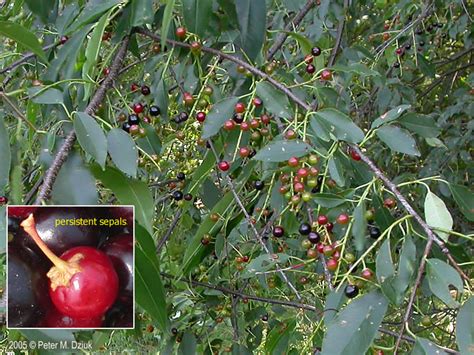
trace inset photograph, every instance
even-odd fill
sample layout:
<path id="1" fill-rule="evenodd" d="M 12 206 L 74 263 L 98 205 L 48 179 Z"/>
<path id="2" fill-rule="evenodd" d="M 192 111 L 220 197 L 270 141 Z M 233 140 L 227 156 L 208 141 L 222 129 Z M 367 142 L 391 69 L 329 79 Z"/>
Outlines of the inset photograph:
<path id="1" fill-rule="evenodd" d="M 7 232 L 7 328 L 107 328 L 119 329 L 134 328 L 134 206 L 13 206 L 7 206 L 8 225 Z"/>

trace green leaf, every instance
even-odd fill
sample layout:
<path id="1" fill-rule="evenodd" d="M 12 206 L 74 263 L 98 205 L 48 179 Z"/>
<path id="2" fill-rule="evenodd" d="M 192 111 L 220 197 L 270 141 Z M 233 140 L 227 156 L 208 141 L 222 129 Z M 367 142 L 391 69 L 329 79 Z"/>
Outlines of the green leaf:
<path id="1" fill-rule="evenodd" d="M 197 342 L 195 337 L 192 332 L 188 331 L 186 331 L 179 346 L 178 354 L 186 355 L 191 354 L 196 354 L 197 352 L 196 353 Z"/>
<path id="2" fill-rule="evenodd" d="M 158 155 L 161 153 L 161 143 L 160 139 L 155 130 L 153 126 L 149 124 L 143 124 L 142 126 L 145 130 L 147 136 L 139 138 L 136 141 L 137 145 L 147 153 L 151 155 L 155 154 Z"/>
<path id="3" fill-rule="evenodd" d="M 234 97 L 228 97 L 212 106 L 204 122 L 203 127 L 202 138 L 207 139 L 213 136 L 218 133 L 220 129 L 223 125 L 225 121 L 233 117 L 235 104 L 238 102 L 238 98 Z"/>
<path id="4" fill-rule="evenodd" d="M 95 205 L 98 201 L 98 195 L 94 177 L 92 176 L 90 171 L 85 166 L 80 155 L 75 152 L 69 154 L 69 156 L 62 168 L 59 172 L 52 190 L 52 202 L 59 205 Z"/>
<path id="5" fill-rule="evenodd" d="M 172 19 L 173 19 L 173 10 L 175 6 L 175 0 L 166 0 L 166 4 L 163 17 L 161 31 L 161 50 L 164 51 L 166 45 L 166 41 L 168 37 L 168 34 Z"/>
<path id="6" fill-rule="evenodd" d="M 239 277 L 246 278 L 250 278 L 255 277 L 255 272 L 265 272 L 273 269 L 278 264 L 287 262 L 290 257 L 286 254 L 279 253 L 277 254 L 262 254 L 255 258 L 246 265 L 245 269 Z"/>
<path id="7" fill-rule="evenodd" d="M 98 19 L 101 15 L 113 7 L 122 3 L 124 0 L 92 0 L 94 1 L 89 1 L 77 18 L 78 19 L 74 20 L 68 28 L 66 33 L 74 33 L 85 25 L 93 22 Z"/>
<path id="8" fill-rule="evenodd" d="M 380 292 L 376 291 L 364 295 L 353 300 L 339 313 L 329 325 L 322 345 L 322 355 L 353 354 L 365 354 L 376 335 L 387 309 L 388 303 L 384 296 Z"/>
<path id="9" fill-rule="evenodd" d="M 214 207 L 209 214 L 201 223 L 198 229 L 190 241 L 188 241 L 184 257 L 183 265 L 182 269 L 184 274 L 188 274 L 192 269 L 200 263 L 205 251 L 205 247 L 202 245 L 201 240 L 204 235 L 211 232 L 211 230 L 218 230 L 218 228 L 222 223 L 221 221 L 217 222 L 211 221 L 210 214 L 215 213 L 219 215 L 224 215 L 233 204 L 233 196 L 232 192 L 228 192 Z"/>
<path id="10" fill-rule="evenodd" d="M 375 131 L 380 140 L 386 144 L 392 151 L 398 152 L 410 155 L 419 156 L 420 154 L 416 146 L 416 143 L 413 137 L 405 130 L 401 128 L 390 125 L 381 127 Z"/>
<path id="11" fill-rule="evenodd" d="M 270 84 L 266 82 L 262 81 L 257 83 L 256 90 L 256 94 L 262 101 L 267 111 L 279 117 L 290 118 L 292 114 L 290 104 L 288 98 L 285 94 L 280 91 L 276 89 Z"/>
<path id="12" fill-rule="evenodd" d="M 260 53 L 263 45 L 266 31 L 266 7 L 265 0 L 236 0 L 235 3 L 240 32 L 240 46 L 251 61 L 254 61 Z"/>
<path id="13" fill-rule="evenodd" d="M 330 193 L 318 193 L 313 195 L 313 199 L 315 203 L 323 207 L 330 208 L 336 207 L 346 202 L 346 200 L 338 195 Z"/>
<path id="14" fill-rule="evenodd" d="M 418 65 L 421 72 L 427 76 L 433 78 L 435 77 L 436 71 L 434 64 L 428 61 L 424 56 L 420 55 L 417 57 L 418 61 Z"/>
<path id="15" fill-rule="evenodd" d="M 372 126 L 371 124 L 371 129 L 374 129 L 382 125 L 395 120 L 405 111 L 409 109 L 412 105 L 401 105 L 381 115 L 380 117 L 373 121 Z"/>
<path id="16" fill-rule="evenodd" d="M 377 253 L 376 262 L 376 275 L 379 282 L 381 284 L 388 278 L 394 276 L 395 272 L 395 268 L 393 264 L 390 247 L 390 241 L 388 237 L 381 246 Z"/>
<path id="17" fill-rule="evenodd" d="M 102 182 L 105 187 L 111 190 L 115 195 L 120 203 L 126 205 L 135 205 L 135 217 L 139 222 L 150 234 L 152 231 L 153 217 L 155 208 L 153 199 L 151 192 L 146 183 L 138 180 L 134 180 L 127 177 L 117 169 L 112 168 L 108 168 L 104 171 L 100 169 L 96 166 L 92 166 L 91 170 L 96 178 Z"/>
<path id="18" fill-rule="evenodd" d="M 399 122 L 406 128 L 412 132 L 416 133 L 425 138 L 433 138 L 439 135 L 440 129 L 437 125 L 435 120 L 430 116 L 414 113 L 408 113 L 400 118 Z"/>
<path id="19" fill-rule="evenodd" d="M 416 337 L 416 340 L 415 345 L 412 350 L 411 355 L 438 355 L 443 353 L 447 354 L 444 351 L 431 341 L 427 339 Z"/>
<path id="20" fill-rule="evenodd" d="M 463 214 L 469 221 L 474 222 L 474 193 L 468 188 L 464 186 L 460 185 L 450 184 L 449 187 L 454 199 L 456 202 L 459 208 Z"/>
<path id="21" fill-rule="evenodd" d="M 328 168 L 331 178 L 333 178 L 339 187 L 340 186 L 345 186 L 344 168 L 342 165 L 340 158 L 334 155 L 330 159 L 328 163 Z"/>
<path id="22" fill-rule="evenodd" d="M 102 43 L 102 37 L 104 33 L 106 27 L 109 21 L 109 17 L 112 9 L 101 17 L 93 31 L 91 36 L 88 42 L 85 53 L 86 59 L 82 69 L 82 79 L 87 80 L 94 81 L 94 72 L 97 72 L 97 62 L 99 55 L 100 48 Z M 83 100 L 86 101 L 90 97 L 92 89 L 94 88 L 94 83 L 84 83 L 84 96 Z"/>
<path id="23" fill-rule="evenodd" d="M 367 230 L 367 221 L 365 217 L 366 208 L 364 201 L 356 207 L 353 215 L 354 221 L 352 229 L 352 233 L 354 238 L 354 243 L 355 249 L 359 252 L 363 252 L 366 240 Z"/>
<path id="24" fill-rule="evenodd" d="M 308 144 L 301 141 L 295 140 L 282 140 L 278 141 L 273 141 L 271 142 L 257 152 L 253 159 L 262 161 L 267 162 L 278 162 L 285 161 L 292 157 L 300 157 L 306 155 L 310 152 L 311 148 Z"/>
<path id="25" fill-rule="evenodd" d="M 461 278 L 455 269 L 442 260 L 432 258 L 427 260 L 427 278 L 429 287 L 433 294 L 441 300 L 447 305 L 451 307 L 457 307 L 458 303 L 453 299 L 450 293 L 449 285 L 451 285 L 458 289 L 459 293 L 463 291 L 463 284 Z"/>
<path id="26" fill-rule="evenodd" d="M 11 164 L 11 155 L 9 135 L 5 125 L 5 122 L 3 116 L 3 112 L 0 111 L 0 162 L 1 160 L 0 169 L 0 193 L 3 193 L 5 187 L 8 183 Z"/>
<path id="27" fill-rule="evenodd" d="M 202 38 L 205 36 L 210 24 L 210 18 L 212 14 L 212 0 L 183 0 L 183 12 L 184 20 L 188 30 L 196 34 Z"/>
<path id="28" fill-rule="evenodd" d="M 434 228 L 439 228 L 444 229 L 450 231 L 453 225 L 453 220 L 444 202 L 436 195 L 429 190 L 425 198 L 424 205 L 425 218 L 428 225 Z M 434 231 L 438 236 L 445 241 L 449 238 L 449 233 L 438 231 Z"/>
<path id="29" fill-rule="evenodd" d="M 393 278 L 393 280 L 388 279 L 382 287 L 382 290 L 385 294 L 386 287 L 384 286 L 389 285 L 393 290 L 393 300 L 391 299 L 396 305 L 400 305 L 403 300 L 405 292 L 408 288 L 416 270 L 416 247 L 409 235 L 406 235 L 405 238 L 400 255 L 398 266 L 398 271 L 396 277 Z"/>
<path id="30" fill-rule="evenodd" d="M 197 169 L 193 172 L 191 181 L 187 187 L 185 191 L 194 195 L 197 190 L 199 189 L 203 181 L 206 179 L 210 172 L 215 166 L 216 162 L 215 158 L 212 153 L 208 153 Z"/>
<path id="31" fill-rule="evenodd" d="M 107 148 L 113 162 L 122 172 L 132 177 L 136 177 L 137 170 L 138 152 L 134 141 L 129 134 L 119 128 L 114 128 L 107 134 Z"/>
<path id="32" fill-rule="evenodd" d="M 344 287 L 340 287 L 340 288 L 329 292 L 326 298 L 324 309 L 324 323 L 327 328 L 336 316 L 340 309 L 343 304 L 345 303 L 346 299 L 344 291 Z"/>
<path id="33" fill-rule="evenodd" d="M 45 90 L 37 87 L 33 87 L 28 89 L 28 93 L 29 97 L 34 103 L 43 104 L 59 104 L 63 103 L 63 94 L 60 90 L 53 88 L 49 88 Z"/>
<path id="34" fill-rule="evenodd" d="M 0 34 L 10 38 L 20 45 L 28 49 L 35 54 L 45 62 L 49 62 L 48 61 L 45 54 L 37 38 L 34 34 L 18 23 L 11 22 L 7 21 L 0 21 Z"/>
<path id="35" fill-rule="evenodd" d="M 312 44 L 310 40 L 304 36 L 296 32 L 281 30 L 283 31 L 278 31 L 285 33 L 290 37 L 294 38 L 298 43 L 301 48 L 302 53 L 310 53 L 312 48 Z"/>
<path id="36" fill-rule="evenodd" d="M 74 121 L 74 128 L 79 142 L 82 148 L 94 158 L 99 165 L 103 168 L 105 167 L 105 163 L 107 152 L 107 141 L 104 133 L 100 125 L 96 122 L 94 118 L 84 112 L 76 112 L 77 116 Z"/>
<path id="37" fill-rule="evenodd" d="M 266 354 L 287 354 L 290 339 L 294 333 L 296 325 L 296 320 L 294 319 L 286 323 L 283 332 L 280 327 L 273 327 L 266 337 L 265 346 Z"/>
<path id="38" fill-rule="evenodd" d="M 147 231 L 141 225 L 135 225 L 136 245 L 135 267 L 136 287 L 135 295 L 137 304 L 145 310 L 158 324 L 163 333 L 167 333 L 168 321 L 166 303 L 166 295 L 161 281 L 159 264 L 155 252 L 156 248 L 153 239 Z"/>
<path id="39" fill-rule="evenodd" d="M 131 4 L 131 26 L 134 27 L 143 26 L 141 25 L 149 24 L 153 22 L 154 15 L 153 6 L 153 0 L 134 0 Z"/>
<path id="40" fill-rule="evenodd" d="M 347 115 L 333 108 L 327 108 L 314 113 L 310 123 L 313 129 L 317 133 L 322 129 L 337 139 L 353 143 L 359 143 L 364 137 L 364 133 Z"/>
<path id="41" fill-rule="evenodd" d="M 462 354 L 470 354 L 474 352 L 474 297 L 470 297 L 461 307 L 458 312 L 456 320 L 456 342 L 461 353 Z"/>
<path id="42" fill-rule="evenodd" d="M 44 0 L 40 1 L 36 0 L 25 0 L 26 4 L 32 13 L 38 16 L 43 23 L 47 25 L 48 18 L 57 11 L 57 0 Z"/>

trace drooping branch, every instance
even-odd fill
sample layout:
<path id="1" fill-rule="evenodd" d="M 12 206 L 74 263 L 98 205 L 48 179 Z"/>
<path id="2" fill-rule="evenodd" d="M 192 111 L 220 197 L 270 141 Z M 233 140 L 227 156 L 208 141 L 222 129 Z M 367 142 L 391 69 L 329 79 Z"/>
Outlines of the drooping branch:
<path id="1" fill-rule="evenodd" d="M 308 0 L 301 10 L 297 13 L 293 19 L 286 25 L 282 33 L 279 34 L 271 48 L 269 50 L 267 56 L 268 61 L 272 60 L 277 51 L 281 48 L 284 43 L 289 35 L 289 32 L 298 27 L 301 22 L 306 15 L 316 4 L 316 0 Z"/>
<path id="2" fill-rule="evenodd" d="M 49 198 L 55 181 L 60 170 L 67 158 L 76 138 L 74 130 L 71 130 L 56 154 L 52 163 L 45 175 L 43 183 L 38 193 L 35 204 L 41 204 Z M 118 50 L 111 66 L 109 74 L 97 90 L 85 110 L 86 114 L 93 115 L 105 97 L 107 91 L 113 84 L 120 71 L 124 59 L 126 54 L 129 40 L 129 36 L 126 36 L 123 40 L 121 45 Z"/>

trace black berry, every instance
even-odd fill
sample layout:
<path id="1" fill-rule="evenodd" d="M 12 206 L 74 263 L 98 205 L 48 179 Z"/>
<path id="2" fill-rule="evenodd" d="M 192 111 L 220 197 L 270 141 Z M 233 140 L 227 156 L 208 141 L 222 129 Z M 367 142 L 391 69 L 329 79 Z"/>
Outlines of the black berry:
<path id="1" fill-rule="evenodd" d="M 254 182 L 254 186 L 257 191 L 260 191 L 264 189 L 264 185 L 265 186 L 263 181 L 258 180 Z"/>
<path id="2" fill-rule="evenodd" d="M 311 226 L 307 223 L 302 223 L 299 228 L 299 233 L 302 235 L 309 235 L 311 231 Z"/>
<path id="3" fill-rule="evenodd" d="M 321 48 L 319 47 L 313 47 L 311 51 L 311 54 L 314 56 L 319 56 L 321 53 Z"/>
<path id="4" fill-rule="evenodd" d="M 187 193 L 185 194 L 184 195 L 184 200 L 189 201 L 191 201 L 193 198 L 192 194 Z"/>
<path id="5" fill-rule="evenodd" d="M 316 244 L 320 242 L 321 238 L 320 234 L 317 232 L 310 232 L 307 237 L 307 238 L 312 244 Z"/>
<path id="6" fill-rule="evenodd" d="M 274 236 L 278 238 L 282 237 L 284 234 L 284 230 L 282 226 L 275 226 L 273 229 L 273 236 Z"/>
<path id="7" fill-rule="evenodd" d="M 131 126 L 128 122 L 124 122 L 122 126 L 122 129 L 127 132 L 129 132 Z"/>
<path id="8" fill-rule="evenodd" d="M 353 298 L 357 296 L 359 292 L 358 286 L 349 284 L 345 287 L 344 293 L 345 292 L 346 297 L 351 298 Z"/>
<path id="9" fill-rule="evenodd" d="M 159 107 L 154 105 L 149 107 L 149 112 L 151 116 L 156 116 L 160 115 L 161 112 Z"/>
<path id="10" fill-rule="evenodd" d="M 149 95 L 150 93 L 150 88 L 148 86 L 144 85 L 141 88 L 141 93 L 144 95 Z"/>
<path id="11" fill-rule="evenodd" d="M 132 114 L 130 115 L 129 116 L 128 121 L 129 125 L 135 125 L 139 124 L 140 119 L 139 118 L 136 114 Z"/>
<path id="12" fill-rule="evenodd" d="M 244 116 L 242 114 L 236 113 L 235 115 L 234 113 L 233 119 L 235 122 L 239 124 L 243 122 L 244 120 Z"/>
<path id="13" fill-rule="evenodd" d="M 375 226 L 369 226 L 369 234 L 371 238 L 376 239 L 380 237 L 381 233 L 379 228 Z"/>
<path id="14" fill-rule="evenodd" d="M 180 191 L 174 191 L 172 195 L 174 200 L 179 201 L 183 199 L 183 193 Z"/>
<path id="15" fill-rule="evenodd" d="M 177 175 L 177 180 L 183 181 L 184 179 L 185 181 L 185 174 L 183 172 L 179 172 Z"/>

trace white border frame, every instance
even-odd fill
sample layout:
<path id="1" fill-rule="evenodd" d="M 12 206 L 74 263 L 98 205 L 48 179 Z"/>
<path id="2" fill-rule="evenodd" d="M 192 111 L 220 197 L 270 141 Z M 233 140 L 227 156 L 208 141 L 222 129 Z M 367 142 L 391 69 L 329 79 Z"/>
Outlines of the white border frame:
<path id="1" fill-rule="evenodd" d="M 6 285 L 5 289 L 6 293 L 6 329 L 23 330 L 65 330 L 124 330 L 135 329 L 136 314 L 135 291 L 136 293 L 135 260 L 135 246 L 136 242 L 135 229 L 135 205 L 7 205 L 5 209 L 6 216 L 5 217 L 6 226 L 5 230 L 6 246 Z M 133 242 L 133 255 L 132 259 L 133 263 L 133 298 L 132 311 L 133 320 L 132 327 L 124 327 L 120 328 L 112 327 L 88 328 L 66 328 L 44 327 L 9 327 L 8 324 L 9 319 L 8 310 L 8 237 L 8 207 L 37 207 L 41 208 L 56 207 L 84 207 L 99 208 L 122 207 L 131 207 L 133 212 L 133 226 L 132 230 Z"/>

